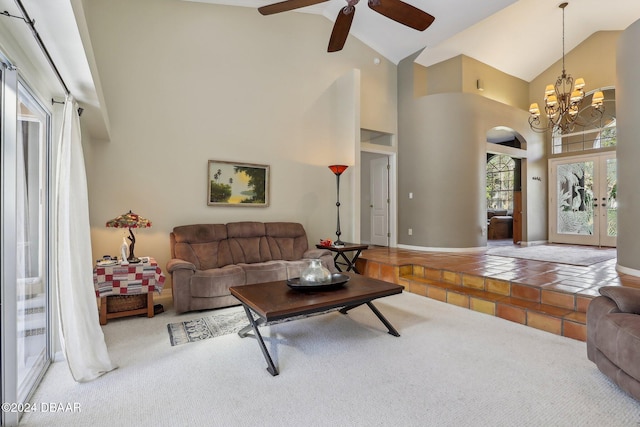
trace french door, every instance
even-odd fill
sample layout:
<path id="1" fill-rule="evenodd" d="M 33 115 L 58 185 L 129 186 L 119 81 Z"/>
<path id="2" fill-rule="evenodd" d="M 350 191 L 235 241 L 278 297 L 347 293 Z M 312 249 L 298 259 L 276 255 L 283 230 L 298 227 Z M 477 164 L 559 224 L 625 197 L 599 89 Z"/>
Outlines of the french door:
<path id="1" fill-rule="evenodd" d="M 615 153 L 609 152 L 595 155 L 574 156 L 549 160 L 550 179 L 549 198 L 549 242 L 572 244 L 615 247 L 617 234 L 617 165 Z"/>
<path id="2" fill-rule="evenodd" d="M 18 77 L 16 70 L 2 61 L 0 68 L 1 119 L 2 167 L 2 275 L 0 298 L 0 330 L 1 334 L 0 351 L 0 379 L 2 383 L 2 401 L 15 404 L 1 413 L 1 425 L 6 426 L 17 425 L 25 402 L 29 399 L 51 360 L 49 309 L 49 230 L 50 116 L 33 94 Z"/>

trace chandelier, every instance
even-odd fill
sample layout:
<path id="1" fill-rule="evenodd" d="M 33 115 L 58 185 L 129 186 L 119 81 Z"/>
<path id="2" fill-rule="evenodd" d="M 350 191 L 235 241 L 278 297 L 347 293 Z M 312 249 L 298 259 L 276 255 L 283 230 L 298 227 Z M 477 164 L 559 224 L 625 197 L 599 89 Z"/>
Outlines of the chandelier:
<path id="1" fill-rule="evenodd" d="M 563 133 L 571 132 L 576 125 L 583 127 L 592 124 L 601 118 L 604 112 L 604 96 L 602 91 L 597 91 L 593 94 L 591 105 L 581 109 L 581 104 L 585 96 L 584 88 L 586 83 L 582 77 L 574 80 L 571 75 L 567 74 L 565 68 L 565 29 L 564 10 L 569 3 L 563 2 L 559 6 L 562 10 L 562 74 L 557 79 L 554 85 L 547 85 L 544 94 L 544 113 L 547 119 L 546 124 L 542 124 L 540 120 L 541 111 L 537 103 L 531 103 L 529 110 L 530 114 L 529 121 L 532 130 L 539 132 L 553 131 Z"/>

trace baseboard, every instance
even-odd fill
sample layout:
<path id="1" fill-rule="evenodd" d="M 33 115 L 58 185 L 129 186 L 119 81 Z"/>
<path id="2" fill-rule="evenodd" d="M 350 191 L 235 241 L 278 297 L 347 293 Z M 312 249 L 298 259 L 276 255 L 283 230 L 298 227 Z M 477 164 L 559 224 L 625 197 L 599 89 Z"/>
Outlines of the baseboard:
<path id="1" fill-rule="evenodd" d="M 427 247 L 409 245 L 399 244 L 398 243 L 397 247 L 403 249 L 420 251 L 427 252 L 479 252 L 486 251 L 487 247 L 485 246 L 481 247 L 463 248 L 449 248 Z"/>
<path id="2" fill-rule="evenodd" d="M 541 240 L 539 241 L 520 241 L 519 244 L 524 247 L 531 246 L 541 245 L 545 245 L 549 243 L 547 240 Z"/>
<path id="3" fill-rule="evenodd" d="M 621 273 L 637 277 L 640 277 L 640 270 L 628 268 L 623 266 L 619 264 L 616 264 L 616 271 L 620 272 Z"/>

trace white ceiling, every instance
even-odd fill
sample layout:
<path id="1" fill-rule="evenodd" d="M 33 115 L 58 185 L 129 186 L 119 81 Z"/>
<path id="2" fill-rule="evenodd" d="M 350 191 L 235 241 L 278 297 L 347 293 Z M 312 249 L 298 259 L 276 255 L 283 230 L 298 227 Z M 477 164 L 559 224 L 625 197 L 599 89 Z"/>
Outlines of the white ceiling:
<path id="1" fill-rule="evenodd" d="M 428 66 L 461 54 L 466 55 L 523 80 L 530 81 L 562 57 L 562 11 L 558 6 L 561 0 L 403 0 L 435 16 L 435 22 L 424 32 L 413 30 L 395 22 L 369 9 L 364 0 L 356 6 L 356 12 L 350 33 L 396 64 L 404 58 L 424 48 L 415 62 Z M 622 30 L 640 18 L 640 0 L 572 0 L 565 10 L 565 45 L 568 52 L 598 30 Z M 302 12 L 320 14 L 333 22 L 341 8 L 347 4 L 345 0 L 330 1 L 288 13 Z M 183 0 L 204 3 L 232 5 L 256 8 L 279 1 L 276 0 Z"/>

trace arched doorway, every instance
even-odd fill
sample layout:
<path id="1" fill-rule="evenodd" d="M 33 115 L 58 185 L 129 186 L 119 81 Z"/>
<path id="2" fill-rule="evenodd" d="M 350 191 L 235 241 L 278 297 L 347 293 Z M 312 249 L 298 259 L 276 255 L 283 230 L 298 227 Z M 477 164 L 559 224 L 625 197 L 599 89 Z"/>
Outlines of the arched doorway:
<path id="1" fill-rule="evenodd" d="M 524 144 L 521 136 L 511 128 L 500 126 L 491 129 L 487 134 L 486 183 L 487 229 L 488 244 L 498 241 L 509 241 L 518 244 L 522 239 L 522 164 L 521 160 L 524 156 L 523 148 Z"/>

